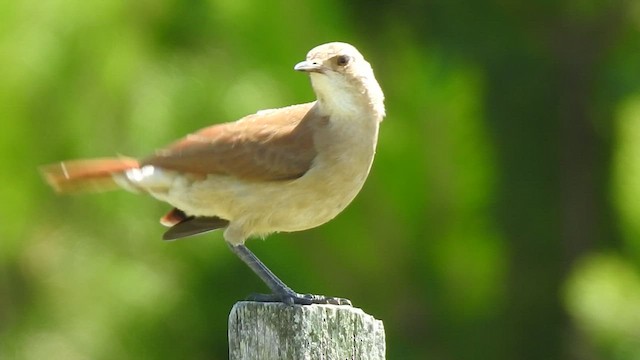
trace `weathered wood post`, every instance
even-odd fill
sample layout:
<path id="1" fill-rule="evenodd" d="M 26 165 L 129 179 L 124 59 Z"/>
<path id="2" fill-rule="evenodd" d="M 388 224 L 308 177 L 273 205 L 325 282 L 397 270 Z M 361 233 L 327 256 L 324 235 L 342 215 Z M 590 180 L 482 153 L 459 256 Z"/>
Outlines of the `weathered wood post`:
<path id="1" fill-rule="evenodd" d="M 348 306 L 328 305 L 287 305 L 280 303 L 245 302 L 237 302 L 232 309 L 229 318 L 229 360 L 236 360 L 302 360 L 306 359 L 313 360 L 319 359 L 326 360 L 338 359 L 361 360 L 385 360 L 385 335 L 383 323 L 359 309 Z"/>

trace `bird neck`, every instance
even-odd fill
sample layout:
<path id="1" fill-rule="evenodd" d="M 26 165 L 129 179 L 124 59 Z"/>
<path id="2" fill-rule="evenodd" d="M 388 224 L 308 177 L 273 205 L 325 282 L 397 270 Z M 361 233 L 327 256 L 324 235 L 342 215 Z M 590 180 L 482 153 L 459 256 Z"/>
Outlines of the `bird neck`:
<path id="1" fill-rule="evenodd" d="M 384 100 L 383 94 L 379 86 L 375 80 L 369 83 L 363 83 L 357 86 L 350 85 L 342 86 L 334 86 L 334 84 L 328 83 L 322 76 L 313 82 L 319 108 L 324 115 L 331 116 L 337 116 L 345 118 L 368 118 L 375 119 L 376 122 L 380 122 L 385 115 Z"/>

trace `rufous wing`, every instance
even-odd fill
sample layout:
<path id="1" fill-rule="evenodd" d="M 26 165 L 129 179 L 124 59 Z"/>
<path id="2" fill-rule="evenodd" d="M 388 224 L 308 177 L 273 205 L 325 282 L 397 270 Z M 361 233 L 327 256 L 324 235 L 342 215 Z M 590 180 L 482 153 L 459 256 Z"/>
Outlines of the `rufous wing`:
<path id="1" fill-rule="evenodd" d="M 308 171 L 316 155 L 313 139 L 314 129 L 327 123 L 325 119 L 318 115 L 313 102 L 279 109 L 262 111 L 234 122 L 211 126 L 189 135 L 166 148 L 156 152 L 156 154 L 141 161 L 141 166 L 148 165 L 186 173 L 227 175 L 247 180 L 262 181 L 282 180 L 298 178 Z"/>

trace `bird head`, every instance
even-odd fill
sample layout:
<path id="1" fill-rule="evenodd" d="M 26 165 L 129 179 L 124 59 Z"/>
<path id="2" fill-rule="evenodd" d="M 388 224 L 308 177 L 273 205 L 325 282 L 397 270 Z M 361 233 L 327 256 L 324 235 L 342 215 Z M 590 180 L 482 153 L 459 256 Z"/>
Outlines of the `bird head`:
<path id="1" fill-rule="evenodd" d="M 295 65 L 294 70 L 309 72 L 314 90 L 322 107 L 328 112 L 362 112 L 364 107 L 373 112 L 381 120 L 385 113 L 384 106 L 384 96 L 370 65 L 356 48 L 350 44 L 338 42 L 333 42 L 317 46 L 310 50 L 305 60 Z"/>

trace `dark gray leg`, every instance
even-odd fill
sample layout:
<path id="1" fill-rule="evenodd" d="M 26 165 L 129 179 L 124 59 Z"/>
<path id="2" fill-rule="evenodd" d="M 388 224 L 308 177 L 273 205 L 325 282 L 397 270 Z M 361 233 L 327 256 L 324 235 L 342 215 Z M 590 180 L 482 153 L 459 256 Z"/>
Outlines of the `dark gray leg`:
<path id="1" fill-rule="evenodd" d="M 229 245 L 232 251 L 246 264 L 250 267 L 253 271 L 271 290 L 273 294 L 257 294 L 252 296 L 249 300 L 264 302 L 282 302 L 288 304 L 326 304 L 351 305 L 351 302 L 347 299 L 328 297 L 321 295 L 303 294 L 299 294 L 294 291 L 285 284 L 270 270 L 244 245 Z"/>

